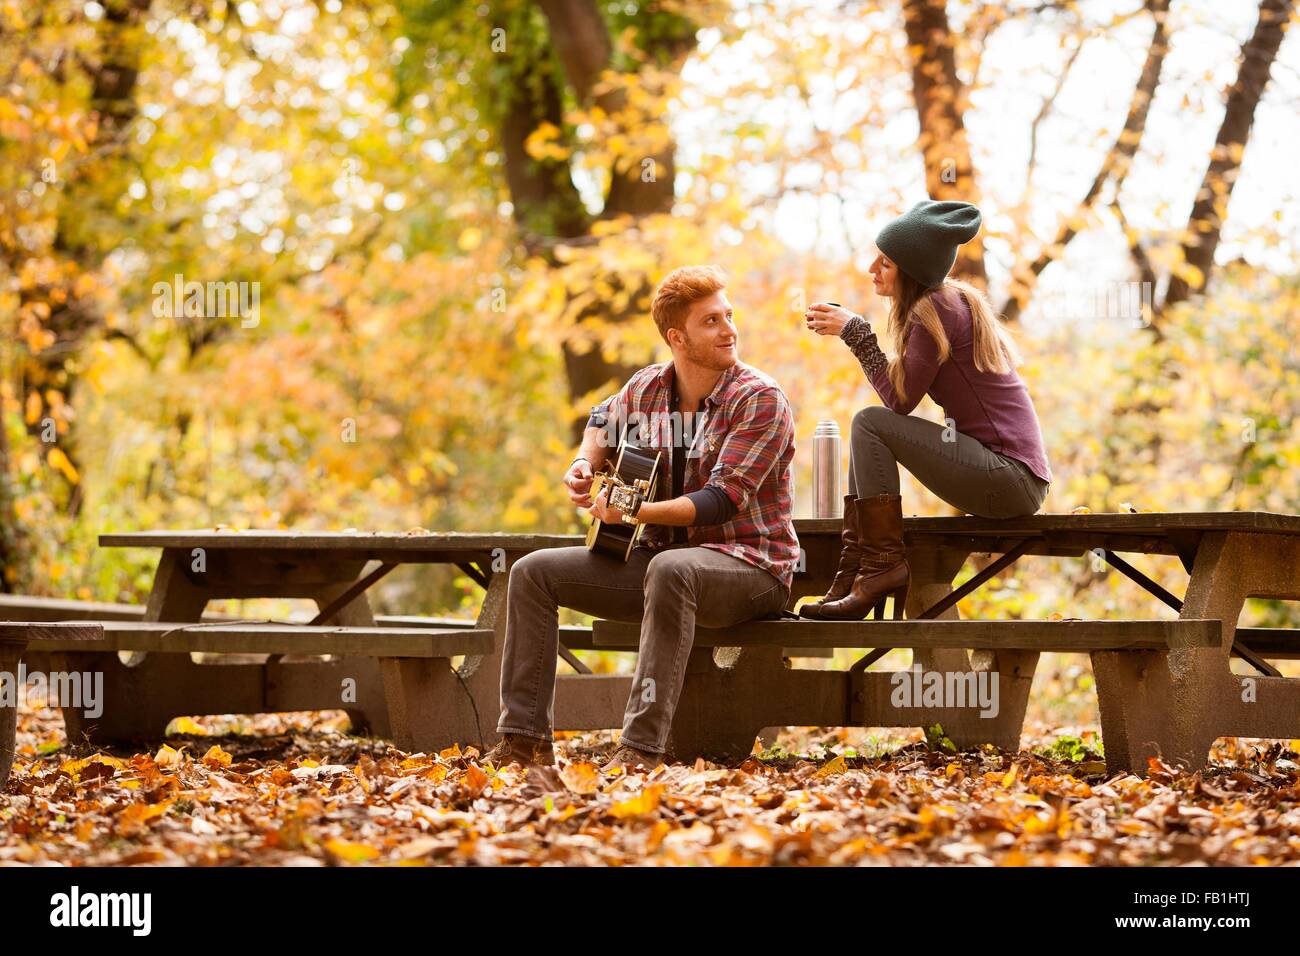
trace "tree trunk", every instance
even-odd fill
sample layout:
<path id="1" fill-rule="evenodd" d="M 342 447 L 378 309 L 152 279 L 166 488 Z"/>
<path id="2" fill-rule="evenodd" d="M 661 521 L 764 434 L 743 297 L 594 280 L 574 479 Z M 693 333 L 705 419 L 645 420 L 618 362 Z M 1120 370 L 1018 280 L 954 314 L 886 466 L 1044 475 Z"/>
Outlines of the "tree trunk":
<path id="1" fill-rule="evenodd" d="M 563 128 L 563 116 L 560 91 L 549 62 L 541 56 L 522 57 L 513 72 L 501 132 L 506 180 L 512 200 L 513 216 L 530 254 L 543 253 L 547 237 L 574 238 L 588 232 L 589 218 L 572 180 L 568 162 L 546 159 L 535 159 L 528 154 L 525 144 L 530 134 L 544 122 Z"/>
<path id="2" fill-rule="evenodd" d="M 1225 111 L 1208 167 L 1199 190 L 1188 222 L 1183 250 L 1185 264 L 1197 270 L 1189 276 L 1186 271 L 1172 276 L 1159 314 L 1190 297 L 1192 293 L 1204 290 L 1212 272 L 1215 252 L 1220 239 L 1233 187 L 1237 178 L 1257 107 L 1268 83 L 1270 70 L 1279 49 L 1294 6 L 1294 0 L 1262 0 L 1255 30 L 1242 49 L 1240 74 L 1227 96 Z"/>
<path id="3" fill-rule="evenodd" d="M 99 132 L 94 144 L 95 160 L 79 165 L 75 174 L 64 183 L 57 216 L 58 224 L 49 253 L 74 263 L 81 272 L 99 269 L 105 251 L 79 233 L 87 220 L 88 211 L 100 206 L 105 190 L 106 170 L 125 165 L 128 126 L 137 113 L 134 96 L 139 70 L 141 25 L 148 12 L 151 0 L 103 0 L 104 13 L 96 28 L 99 38 L 95 61 L 79 60 L 91 83 L 89 107 L 99 115 Z M 56 288 L 44 286 L 23 290 L 20 297 L 24 306 L 41 303 L 50 310 L 44 324 L 56 337 L 55 345 L 25 359 L 23 373 L 27 389 L 57 389 L 70 399 L 76 380 L 70 364 L 91 334 L 102 327 L 102 318 L 94 306 L 76 296 L 70 279 Z M 75 446 L 66 432 L 59 440 L 59 448 L 75 468 L 76 464 Z M 68 500 L 68 512 L 76 516 L 83 500 L 79 486 L 73 487 Z M 28 426 L 29 433 L 36 437 L 45 429 L 40 419 Z"/>
<path id="4" fill-rule="evenodd" d="M 14 503 L 14 487 L 10 478 L 12 465 L 6 431 L 2 416 L 0 416 L 0 593 L 26 590 L 27 570 L 20 558 L 22 549 L 21 540 L 21 529 L 17 521 Z"/>
<path id="5" fill-rule="evenodd" d="M 664 132 L 666 121 L 662 116 L 635 113 L 618 81 L 619 77 L 605 75 L 611 66 L 612 44 L 596 0 L 538 0 L 548 23 L 550 39 L 578 101 L 595 105 L 622 127 L 633 142 L 646 137 L 641 131 L 653 128 L 658 148 L 647 148 L 643 156 L 618 158 L 610 172 L 610 186 L 600 218 L 606 220 L 628 217 L 634 220 L 657 213 L 671 213 L 674 198 L 675 144 Z M 653 356 L 630 362 L 606 360 L 599 347 L 580 352 L 567 342 L 564 346 L 564 358 L 570 396 L 574 399 L 608 387 L 612 391 Z M 615 289 L 633 285 L 627 306 L 616 315 L 602 302 L 581 311 L 576 320 L 579 325 L 596 316 L 614 324 L 647 317 L 644 305 L 651 290 L 647 276 L 610 275 L 604 280 Z M 646 52 L 677 66 L 695 45 L 695 28 L 688 20 L 678 18 L 671 29 L 657 31 Z M 583 413 L 573 421 L 574 436 L 579 438 L 587 416 Z"/>
<path id="6" fill-rule="evenodd" d="M 956 38 L 950 31 L 944 0 L 904 0 L 903 7 L 907 40 L 912 57 L 912 85 L 920 129 L 918 144 L 922 153 L 928 195 L 934 200 L 960 200 L 979 205 L 980 197 L 963 117 L 968 104 L 965 86 L 957 75 L 955 53 Z M 987 287 L 982 238 L 978 237 L 960 246 L 952 275 L 967 279 L 982 288 Z"/>

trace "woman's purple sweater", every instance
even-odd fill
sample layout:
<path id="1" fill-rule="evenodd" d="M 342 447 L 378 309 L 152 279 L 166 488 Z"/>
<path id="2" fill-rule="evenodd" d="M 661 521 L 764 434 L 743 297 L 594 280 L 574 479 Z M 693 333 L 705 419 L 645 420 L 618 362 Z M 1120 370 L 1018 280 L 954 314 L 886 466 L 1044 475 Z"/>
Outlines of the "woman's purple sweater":
<path id="1" fill-rule="evenodd" d="M 1025 383 L 1015 369 L 1001 374 L 977 370 L 973 361 L 972 317 L 965 297 L 952 291 L 931 296 L 949 339 L 950 355 L 941 365 L 938 359 L 938 346 L 933 337 L 915 322 L 909 326 L 904 364 L 904 387 L 908 400 L 899 400 L 886 373 L 887 360 L 868 322 L 856 315 L 844 325 L 839 336 L 855 354 L 883 403 L 898 414 L 909 414 L 927 392 L 940 406 L 957 431 L 973 437 L 992 450 L 1025 463 L 1033 473 L 1046 482 L 1052 481 L 1039 422 Z"/>

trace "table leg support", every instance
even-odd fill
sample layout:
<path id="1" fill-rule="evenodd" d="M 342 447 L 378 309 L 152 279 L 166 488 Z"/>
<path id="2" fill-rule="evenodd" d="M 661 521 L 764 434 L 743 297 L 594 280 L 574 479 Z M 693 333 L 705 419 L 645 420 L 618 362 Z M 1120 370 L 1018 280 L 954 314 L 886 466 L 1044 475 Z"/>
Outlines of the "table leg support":
<path id="1" fill-rule="evenodd" d="M 556 729 L 569 731 L 615 729 L 621 727 L 632 687 L 632 674 L 566 674 L 557 676 L 554 715 Z"/>
<path id="2" fill-rule="evenodd" d="M 937 723 L 960 750 L 990 743 L 1004 750 L 1017 752 L 1039 653 L 1032 651 L 969 651 L 962 649 L 918 649 L 913 651 L 913 664 L 924 672 L 936 672 L 945 675 L 976 675 L 974 679 L 989 682 L 996 673 L 996 684 L 986 683 L 989 694 L 996 693 L 996 713 L 982 716 L 986 709 L 967 701 L 965 706 L 942 708 L 896 708 L 888 703 L 895 683 L 876 686 L 872 678 L 887 678 L 891 675 L 863 674 L 868 680 L 860 690 L 870 711 L 864 718 L 868 725 L 930 727 Z M 912 576 L 906 607 L 907 618 L 915 618 L 953 591 L 953 582 L 970 553 L 961 549 L 911 548 L 907 555 Z M 955 605 L 939 613 L 935 619 L 959 619 L 960 615 Z M 969 688 L 971 678 L 962 677 Z M 991 677 L 980 678 L 979 673 L 987 673 Z"/>
<path id="3" fill-rule="evenodd" d="M 1090 654 L 1096 684 L 1106 764 L 1108 773 L 1131 772 L 1145 775 L 1150 757 L 1161 756 L 1172 763 L 1181 754 L 1185 761 L 1202 765 L 1213 738 L 1198 746 L 1193 744 L 1187 726 L 1180 726 L 1174 703 L 1177 695 L 1169 665 L 1169 653 L 1156 651 L 1103 651 Z M 1198 749 L 1204 750 L 1199 759 L 1193 752 Z"/>
<path id="4" fill-rule="evenodd" d="M 15 755 L 16 737 L 16 725 L 18 704 L 24 692 L 24 688 L 17 686 L 19 668 L 26 642 L 0 642 L 0 674 L 9 675 L 7 679 L 13 682 L 14 699 L 12 703 L 0 701 L 0 790 L 7 782 Z"/>
<path id="5" fill-rule="evenodd" d="M 365 732 L 375 737 L 391 738 L 392 731 L 386 694 L 384 672 L 379 660 L 367 657 L 347 657 L 331 663 L 337 665 L 338 677 L 329 674 L 334 668 L 325 669 L 332 682 L 322 685 L 319 694 L 314 692 L 315 682 L 309 683 L 301 702 L 309 704 L 316 700 L 315 706 L 295 707 L 289 709 L 319 709 L 322 701 L 343 700 L 341 683 L 344 678 L 352 680 L 350 701 L 334 704 L 347 712 L 354 733 Z M 362 590 L 343 606 L 334 608 L 330 616 L 331 622 L 348 627 L 373 627 L 375 622 L 366 592 Z M 322 586 L 313 596 L 321 615 L 367 579 L 377 580 L 377 572 L 355 581 Z M 297 670 L 301 664 L 286 665 L 285 678 L 305 677 L 308 672 Z M 268 670 L 268 682 L 277 676 Z"/>
<path id="6" fill-rule="evenodd" d="M 908 551 L 907 560 L 912 574 L 906 602 L 905 616 L 912 620 L 952 591 L 953 582 L 968 556 L 967 552 L 932 549 L 913 548 Z M 913 662 L 927 671 L 970 671 L 969 655 L 965 649 L 939 649 L 917 649 L 913 651 Z M 960 617 L 957 607 L 953 606 L 940 613 L 936 619 L 956 619 Z"/>
<path id="7" fill-rule="evenodd" d="M 688 762 L 700 756 L 720 762 L 735 762 L 747 758 L 767 728 L 791 726 L 836 727 L 848 724 L 850 676 L 845 671 L 804 669 L 788 667 L 780 647 L 697 647 L 692 650 L 670 735 L 670 748 L 675 759 Z"/>
<path id="8" fill-rule="evenodd" d="M 495 729 L 497 715 L 495 709 L 486 715 L 476 709 L 476 702 L 451 666 L 450 659 L 384 658 L 380 664 L 393 741 L 398 748 L 411 752 L 435 753 L 454 744 L 464 747 L 475 746 L 482 752 L 492 745 L 484 742 L 482 731 L 487 729 L 485 715 Z"/>
<path id="9" fill-rule="evenodd" d="M 243 665 L 263 671 L 264 689 L 262 710 L 266 712 L 311 711 L 342 709 L 348 716 L 351 724 L 350 733 L 389 739 L 391 732 L 384 680 L 380 661 L 376 658 L 356 656 L 339 657 L 329 661 L 308 657 L 273 657 L 263 665 Z"/>
<path id="10" fill-rule="evenodd" d="M 453 671 L 447 659 L 385 659 L 381 663 L 391 734 L 398 746 L 405 750 L 433 752 L 455 744 L 488 749 L 500 739 L 496 727 L 500 711 L 499 685 L 501 661 L 505 638 L 508 569 L 493 573 L 475 626 L 494 629 L 494 646 L 491 654 L 466 657 L 458 671 Z"/>
<path id="11" fill-rule="evenodd" d="M 1149 757 L 1159 756 L 1165 763 L 1197 770 L 1206 766 L 1211 746 L 1220 735 L 1293 737 L 1300 733 L 1300 680 L 1232 674 L 1228 664 L 1238 619 L 1247 597 L 1300 599 L 1300 540 L 1293 536 L 1212 532 L 1201 537 L 1181 614 L 1183 619 L 1219 619 L 1222 629 L 1222 645 L 1217 648 L 1190 648 L 1159 652 L 1099 652 L 1093 654 L 1108 770 L 1147 773 Z"/>

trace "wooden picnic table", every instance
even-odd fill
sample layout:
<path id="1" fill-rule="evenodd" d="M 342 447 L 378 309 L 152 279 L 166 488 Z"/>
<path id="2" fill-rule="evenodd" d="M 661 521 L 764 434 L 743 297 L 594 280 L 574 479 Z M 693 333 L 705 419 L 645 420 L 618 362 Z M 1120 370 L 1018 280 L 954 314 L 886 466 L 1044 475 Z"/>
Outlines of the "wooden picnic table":
<path id="1" fill-rule="evenodd" d="M 100 546 L 161 549 L 161 554 L 142 622 L 198 625 L 210 600 L 301 597 L 315 601 L 319 612 L 310 625 L 373 629 L 377 625 L 367 594 L 369 588 L 402 564 L 446 564 L 458 567 L 487 590 L 477 629 L 493 628 L 496 648 L 489 654 L 471 653 L 458 675 L 446 667 L 446 658 L 343 653 L 328 661 L 294 659 L 276 655 L 264 663 L 195 663 L 188 652 L 136 652 L 127 664 L 105 657 L 105 714 L 92 726 L 69 714 L 69 734 L 107 740 L 130 740 L 160 735 L 169 720 L 186 714 L 245 713 L 251 700 L 270 710 L 345 709 L 356 728 L 413 745 L 407 718 L 421 717 L 445 727 L 449 738 L 465 743 L 489 742 L 495 738 L 494 667 L 504 635 L 505 570 L 517 558 L 533 550 L 576 543 L 576 536 L 525 534 L 318 532 L 203 530 L 102 534 Z M 201 632 L 206 652 L 222 639 L 222 623 Z M 236 650 L 247 653 L 251 648 L 245 640 Z M 404 695 L 407 686 L 419 699 Z M 199 650 L 197 635 L 190 649 Z"/>
<path id="2" fill-rule="evenodd" d="M 1052 515 L 993 521 L 970 516 L 905 518 L 904 533 L 913 576 L 906 609 L 909 619 L 958 619 L 957 602 L 1024 555 L 1098 556 L 1176 612 L 1179 621 L 1220 621 L 1218 647 L 1184 637 L 1165 647 L 1125 638 L 1107 650 L 1080 643 L 1093 657 L 1108 765 L 1143 770 L 1150 755 L 1201 766 L 1216 735 L 1287 737 L 1300 731 L 1300 680 L 1281 678 L 1266 659 L 1300 655 L 1293 632 L 1235 627 L 1247 596 L 1300 599 L 1300 516 L 1255 512 Z M 296 596 L 315 600 L 321 612 L 314 624 L 373 625 L 367 589 L 401 563 L 442 563 L 458 566 L 487 590 L 475 625 L 496 635 L 492 653 L 469 655 L 456 673 L 439 660 L 347 657 L 334 661 L 245 665 L 241 680 L 276 681 L 291 709 L 336 709 L 340 675 L 356 678 L 358 697 L 348 712 L 408 750 L 494 740 L 508 566 L 530 550 L 582 543 L 578 535 L 244 531 L 156 532 L 102 535 L 102 546 L 159 548 L 163 551 L 144 617 L 150 621 L 198 622 L 209 599 Z M 733 648 L 700 647 L 693 655 L 675 724 L 693 744 L 734 736 L 734 747 L 752 744 L 754 726 L 927 726 L 935 716 L 958 745 L 988 742 L 1016 748 L 1039 649 L 983 640 L 968 647 L 916 646 L 913 660 L 927 670 L 999 672 L 1001 703 L 996 719 L 951 710 L 900 712 L 889 704 L 890 674 L 866 670 L 885 648 L 868 653 L 850 672 L 791 668 L 781 645 L 746 646 L 742 624 Z M 238 699 L 226 676 L 216 683 L 186 654 L 148 654 L 135 662 L 135 680 L 106 683 L 106 699 L 116 686 L 122 706 L 108 729 L 116 736 L 156 736 L 173 714 L 138 691 L 155 680 L 177 681 L 204 704 L 187 713 L 220 712 L 223 698 Z M 598 645 L 589 631 L 566 628 L 561 653 L 579 673 L 559 675 L 556 691 L 556 730 L 620 727 L 631 675 L 592 675 L 570 651 Z M 839 519 L 796 520 L 805 562 L 795 577 L 791 603 L 827 589 L 838 557 Z M 1177 555 L 1191 576 L 1186 595 L 1180 601 L 1118 555 L 1123 553 Z M 892 622 L 831 622 L 826 643 L 866 648 L 862 628 L 888 627 Z M 954 591 L 953 580 L 972 554 L 1001 555 Z M 1246 693 L 1227 663 L 1234 652 L 1260 671 Z M 1164 622 L 1139 621 L 1149 632 Z"/>

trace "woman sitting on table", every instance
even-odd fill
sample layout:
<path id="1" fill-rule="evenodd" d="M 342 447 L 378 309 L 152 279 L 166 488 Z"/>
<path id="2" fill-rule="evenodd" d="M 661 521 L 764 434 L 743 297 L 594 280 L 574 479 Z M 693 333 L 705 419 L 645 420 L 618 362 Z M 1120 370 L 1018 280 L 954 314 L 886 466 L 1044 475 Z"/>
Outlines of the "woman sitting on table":
<path id="1" fill-rule="evenodd" d="M 882 618 L 885 596 L 894 596 L 894 617 L 900 619 L 911 575 L 904 551 L 899 471 L 900 463 L 942 500 L 975 516 L 1009 518 L 1034 514 L 1044 502 L 1052 478 L 1036 413 L 1024 381 L 1014 369 L 1022 361 L 1008 330 L 997 319 L 986 296 L 974 286 L 947 277 L 956 260 L 957 247 L 977 235 L 982 217 L 976 207 L 966 202 L 924 200 L 883 228 L 875 239 L 879 254 L 870 268 L 875 294 L 891 299 L 888 327 L 899 354 L 891 359 L 882 352 L 868 320 L 830 302 L 812 304 L 806 312 L 807 327 L 820 335 L 837 335 L 854 353 L 883 404 L 864 407 L 854 416 L 850 440 L 849 493 L 845 498 L 841 558 L 830 590 L 822 599 L 799 609 L 802 617 L 861 621 L 872 609 Z M 927 393 L 944 409 L 944 425 L 909 414 Z"/>

